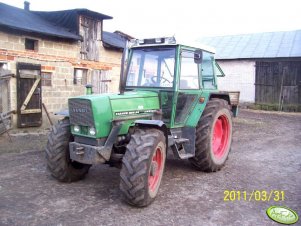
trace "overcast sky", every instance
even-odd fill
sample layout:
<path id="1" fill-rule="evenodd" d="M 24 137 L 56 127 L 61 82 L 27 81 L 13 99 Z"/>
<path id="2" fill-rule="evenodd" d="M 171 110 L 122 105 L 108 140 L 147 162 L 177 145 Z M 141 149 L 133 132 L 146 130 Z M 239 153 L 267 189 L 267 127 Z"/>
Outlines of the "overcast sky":
<path id="1" fill-rule="evenodd" d="M 284 31 L 301 29 L 301 0 L 192 0 L 150 0 L 146 1 L 140 0 L 57 0 L 29 0 L 31 10 L 51 11 L 78 8 L 86 8 L 94 11 L 112 16 L 113 20 L 105 20 L 104 25 L 104 30 L 109 31 L 119 30 L 138 38 L 142 38 L 164 36 L 174 36 L 191 41 L 204 36 L 239 34 L 250 33 L 274 31 Z M 2 0 L 2 2 L 18 7 L 23 8 L 23 0 Z"/>

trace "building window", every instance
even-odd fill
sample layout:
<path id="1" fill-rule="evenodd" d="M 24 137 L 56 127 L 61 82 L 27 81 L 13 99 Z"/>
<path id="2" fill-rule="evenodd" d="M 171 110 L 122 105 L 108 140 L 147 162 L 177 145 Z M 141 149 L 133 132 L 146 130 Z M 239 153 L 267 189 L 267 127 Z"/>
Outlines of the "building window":
<path id="1" fill-rule="evenodd" d="M 77 85 L 86 85 L 87 83 L 87 74 L 88 70 L 86 69 L 79 69 L 75 68 L 74 71 L 74 84 Z"/>
<path id="2" fill-rule="evenodd" d="M 52 86 L 52 73 L 50 72 L 41 72 L 41 85 L 44 86 Z"/>
<path id="3" fill-rule="evenodd" d="M 38 40 L 30 39 L 29 38 L 25 38 L 25 49 L 28 50 L 38 51 Z"/>

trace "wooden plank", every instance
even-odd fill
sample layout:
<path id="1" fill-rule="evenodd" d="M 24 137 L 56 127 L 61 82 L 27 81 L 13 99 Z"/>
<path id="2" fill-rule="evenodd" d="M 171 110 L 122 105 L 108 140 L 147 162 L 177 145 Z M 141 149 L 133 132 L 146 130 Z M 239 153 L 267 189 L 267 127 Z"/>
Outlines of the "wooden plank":
<path id="1" fill-rule="evenodd" d="M 20 78 L 27 79 L 35 79 L 40 78 L 40 75 L 28 74 L 20 74 Z"/>
<path id="2" fill-rule="evenodd" d="M 106 80 L 110 80 L 109 77 L 109 71 L 103 70 L 101 70 L 100 77 L 100 81 Z M 106 82 L 100 82 L 100 93 L 108 93 L 108 83 Z"/>
<path id="3" fill-rule="evenodd" d="M 37 79 L 36 79 L 32 87 L 24 101 L 21 108 L 21 111 L 25 110 L 25 109 L 33 94 L 39 83 L 41 79 L 39 78 Z"/>
<path id="4" fill-rule="evenodd" d="M 99 59 L 99 41 L 96 41 L 102 38 L 100 38 L 101 30 L 101 23 L 98 21 L 90 18 L 84 17 L 82 17 L 81 26 L 83 33 L 83 40 L 81 44 L 81 58 L 87 60 L 91 60 L 98 61 Z"/>
<path id="5" fill-rule="evenodd" d="M 96 36 L 97 41 L 101 41 L 101 37 L 102 39 L 101 34 L 101 25 L 102 27 L 101 21 L 98 21 L 97 24 L 97 32 L 96 30 L 97 38 Z"/>
<path id="6" fill-rule="evenodd" d="M 98 70 L 93 70 L 92 73 L 92 79 L 93 93 L 95 93 L 99 94 L 100 92 L 100 74 L 99 76 L 100 71 Z"/>
<path id="7" fill-rule="evenodd" d="M 28 114 L 41 113 L 41 109 L 29 109 L 25 110 L 21 110 L 21 114 Z"/>

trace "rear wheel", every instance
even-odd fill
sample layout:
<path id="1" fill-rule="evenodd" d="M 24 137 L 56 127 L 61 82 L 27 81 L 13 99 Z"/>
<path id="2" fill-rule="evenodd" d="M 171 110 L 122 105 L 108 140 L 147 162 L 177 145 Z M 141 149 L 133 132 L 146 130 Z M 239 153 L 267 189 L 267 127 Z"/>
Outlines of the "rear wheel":
<path id="1" fill-rule="evenodd" d="M 120 174 L 121 179 L 120 186 L 121 191 L 126 202 L 135 206 L 141 207 L 149 205 L 155 198 L 157 194 L 163 174 L 166 156 L 166 146 L 165 137 L 162 131 L 155 129 L 139 129 L 134 132 L 128 145 L 127 144 L 127 149 L 122 161 L 122 168 Z"/>
<path id="2" fill-rule="evenodd" d="M 83 178 L 87 174 L 89 169 L 91 165 L 79 163 L 70 159 L 69 150 L 69 142 L 73 141 L 73 137 L 70 132 L 70 124 L 68 119 L 64 119 L 54 126 L 52 128 L 51 132 L 48 137 L 48 142 L 46 148 L 46 154 L 47 166 L 52 176 L 58 180 L 62 182 L 70 182 L 79 180 Z"/>
<path id="3" fill-rule="evenodd" d="M 231 147 L 232 137 L 232 119 L 230 110 L 230 106 L 228 105 L 227 101 L 220 99 L 211 99 L 207 104 L 204 111 L 202 116 L 199 121 L 196 130 L 196 152 L 195 157 L 189 159 L 192 164 L 198 169 L 203 171 L 212 172 L 219 170 L 222 168 L 226 161 Z"/>

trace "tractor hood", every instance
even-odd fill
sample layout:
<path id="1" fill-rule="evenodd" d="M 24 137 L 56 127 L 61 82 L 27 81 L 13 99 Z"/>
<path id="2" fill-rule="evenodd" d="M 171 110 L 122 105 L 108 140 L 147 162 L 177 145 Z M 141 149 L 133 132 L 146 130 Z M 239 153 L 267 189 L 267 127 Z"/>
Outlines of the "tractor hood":
<path id="1" fill-rule="evenodd" d="M 136 92 L 126 92 L 122 95 L 110 95 L 109 97 L 111 104 L 113 114 L 113 118 L 129 115 L 136 114 L 146 113 L 159 109 L 159 102 L 158 95 L 156 92 L 146 91 L 140 91 Z"/>
<path id="2" fill-rule="evenodd" d="M 150 91 L 137 91 L 135 92 L 126 92 L 122 95 L 116 94 L 87 95 L 73 98 L 70 98 L 68 102 L 71 127 L 71 130 L 74 135 L 86 136 L 96 138 L 107 137 L 111 131 L 112 125 L 112 120 L 121 119 L 125 120 L 120 131 L 120 134 L 127 134 L 128 128 L 134 124 L 134 120 L 128 119 L 132 116 L 140 114 L 141 115 L 147 115 L 159 109 L 159 102 L 158 93 Z M 77 133 L 72 129 L 74 124 L 83 127 L 80 133 Z M 95 127 L 96 132 L 95 136 L 90 136 L 88 132 L 90 127 Z M 83 131 L 88 131 L 85 133 L 81 132 Z"/>

